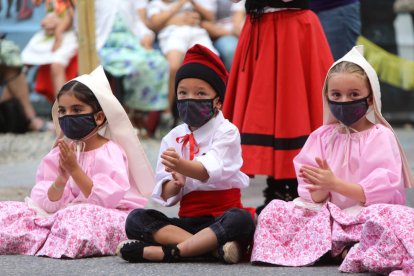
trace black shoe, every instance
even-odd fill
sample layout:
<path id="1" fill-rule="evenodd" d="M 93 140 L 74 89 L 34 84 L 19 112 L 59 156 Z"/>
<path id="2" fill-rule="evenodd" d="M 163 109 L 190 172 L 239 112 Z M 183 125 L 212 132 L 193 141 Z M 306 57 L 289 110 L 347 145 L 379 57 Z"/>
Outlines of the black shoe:
<path id="1" fill-rule="evenodd" d="M 125 240 L 118 245 L 116 251 L 116 255 L 129 262 L 133 263 L 148 262 L 148 260 L 143 259 L 143 252 L 145 247 L 150 246 L 150 244 L 148 244 L 142 241 L 138 240 Z"/>
<path id="2" fill-rule="evenodd" d="M 260 214 L 262 211 L 267 205 L 268 204 L 263 204 L 259 206 L 258 206 L 255 211 L 255 213 L 258 215 L 256 216 L 260 215 Z"/>
<path id="3" fill-rule="evenodd" d="M 154 245 L 138 240 L 125 240 L 118 245 L 116 251 L 116 255 L 129 262 L 134 263 L 150 262 L 150 260 L 144 259 L 143 254 L 144 248 L 150 246 Z M 181 259 L 180 255 L 180 251 L 176 245 L 163 245 L 162 248 L 164 255 L 163 262 L 176 262 Z"/>
<path id="4" fill-rule="evenodd" d="M 357 242 L 352 242 L 347 245 L 344 248 L 341 253 L 336 256 L 332 256 L 331 250 L 326 253 L 319 259 L 315 262 L 315 265 L 321 266 L 332 265 L 339 265 L 343 262 L 347 255 L 349 251 L 356 243 Z"/>
<path id="5" fill-rule="evenodd" d="M 162 248 L 164 255 L 163 262 L 169 262 L 167 263 L 177 262 L 181 260 L 180 252 L 179 248 L 175 245 L 163 245 Z"/>
<path id="6" fill-rule="evenodd" d="M 267 187 L 264 189 L 263 194 L 265 198 L 264 204 L 257 207 L 256 210 L 256 214 L 259 215 L 260 213 L 272 200 L 277 199 L 285 201 L 291 201 L 299 196 L 297 191 L 298 185 L 297 179 L 275 179 L 271 177 L 267 177 Z"/>

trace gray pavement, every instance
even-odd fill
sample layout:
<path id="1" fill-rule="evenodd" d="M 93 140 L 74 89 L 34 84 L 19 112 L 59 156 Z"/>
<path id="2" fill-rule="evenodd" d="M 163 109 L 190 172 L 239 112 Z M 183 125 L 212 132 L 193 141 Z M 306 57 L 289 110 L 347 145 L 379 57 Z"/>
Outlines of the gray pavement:
<path id="1" fill-rule="evenodd" d="M 299 268 L 285 267 L 255 266 L 248 263 L 243 263 L 235 265 L 227 265 L 215 263 L 185 263 L 163 264 L 153 263 L 133 264 L 127 263 L 117 257 L 108 257 L 92 258 L 73 260 L 58 260 L 39 257 L 21 256 L 0 256 L 0 269 L 1 275 L 182 275 L 180 276 L 189 275 L 193 276 L 198 275 L 235 275 L 239 276 L 246 275 L 294 275 L 303 276 L 318 275 L 322 276 L 333 275 L 343 275 L 343 273 L 338 272 L 337 268 L 333 266 Z M 370 273 L 363 273 L 354 275 L 377 275 Z"/>
<path id="2" fill-rule="evenodd" d="M 255 274 L 266 275 L 341 275 L 335 266 L 293 268 L 289 267 L 273 267 L 254 266 L 248 263 L 233 265 L 224 265 L 217 263 L 190 263 L 168 264 L 149 263 L 143 264 L 129 264 L 117 257 L 102 257 L 73 260 L 59 260 L 41 257 L 7 255 L 9 256 L 0 256 L 0 275 L 86 275 L 186 275 L 251 275 Z M 30 133 L 23 135 L 14 135 L 10 134 L 0 135 L 0 200 L 23 200 L 29 193 L 34 183 L 36 169 L 42 156 L 48 152 L 54 140 L 54 135 L 50 133 Z M 262 193 L 265 183 L 265 177 L 259 176 L 251 180 L 250 187 L 243 191 L 243 203 L 247 206 L 258 206 L 263 202 Z M 414 172 L 414 130 L 410 127 L 396 129 L 397 135 L 402 143 L 408 157 L 412 169 Z M 141 141 L 151 163 L 155 167 L 159 144 L 159 140 L 149 139 L 142 139 Z M 151 201 L 147 207 L 158 209 L 171 216 L 176 215 L 177 207 L 164 208 Z M 414 190 L 409 190 L 407 198 L 410 206 L 414 207 Z M 366 273 L 360 275 L 375 275 Z"/>
<path id="3" fill-rule="evenodd" d="M 234 265 L 224 265 L 216 263 L 195 263 L 161 264 L 152 263 L 140 264 L 129 264 L 117 257 L 107 257 L 89 258 L 74 260 L 59 260 L 41 257 L 10 255 L 0 257 L 0 275 L 256 275 L 300 275 L 306 276 L 313 275 L 342 275 L 335 266 L 295 268 L 285 267 L 269 267 L 255 266 L 245 263 Z M 48 152 L 54 140 L 54 136 L 50 133 L 31 133 L 24 135 L 0 135 L 0 201 L 13 200 L 22 201 L 29 193 L 31 188 L 34 184 L 36 169 L 42 156 Z M 8 38 L 14 41 L 22 48 L 26 45 L 33 33 L 40 29 L 40 20 L 44 15 L 44 6 L 35 9 L 32 18 L 24 21 L 17 21 L 14 12 L 11 18 L 5 18 L 4 12 L 7 0 L 1 0 L 3 4 L 3 9 L 0 13 L 0 32 L 8 32 Z M 265 177 L 252 178 L 250 187 L 243 191 L 243 203 L 247 206 L 259 206 L 263 200 L 262 193 L 265 183 Z M 398 130 L 398 135 L 402 142 L 410 161 L 411 167 L 414 172 L 414 131 L 411 127 Z M 158 152 L 159 140 L 141 140 L 151 163 L 154 167 Z M 42 105 L 42 97 L 35 93 L 31 93 L 31 101 L 39 101 L 36 105 L 38 113 L 47 117 L 49 113 L 47 106 Z M 177 207 L 164 208 L 150 201 L 148 208 L 156 208 L 171 216 L 177 214 Z M 414 190 L 408 192 L 408 204 L 414 207 Z M 29 70 L 28 75 L 29 80 L 33 79 L 34 70 Z M 360 275 L 375 275 L 366 273 Z"/>

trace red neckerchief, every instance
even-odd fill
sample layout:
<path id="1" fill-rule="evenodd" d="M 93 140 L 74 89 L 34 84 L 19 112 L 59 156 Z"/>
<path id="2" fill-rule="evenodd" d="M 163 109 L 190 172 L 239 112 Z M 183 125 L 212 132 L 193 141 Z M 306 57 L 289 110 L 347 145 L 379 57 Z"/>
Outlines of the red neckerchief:
<path id="1" fill-rule="evenodd" d="M 199 151 L 199 147 L 193 135 L 193 132 L 189 133 L 191 134 L 185 134 L 187 135 L 177 137 L 176 140 L 177 143 L 183 143 L 181 151 L 183 156 L 183 153 L 188 142 L 189 144 L 190 160 L 192 160 L 194 159 L 194 155 L 198 153 Z"/>

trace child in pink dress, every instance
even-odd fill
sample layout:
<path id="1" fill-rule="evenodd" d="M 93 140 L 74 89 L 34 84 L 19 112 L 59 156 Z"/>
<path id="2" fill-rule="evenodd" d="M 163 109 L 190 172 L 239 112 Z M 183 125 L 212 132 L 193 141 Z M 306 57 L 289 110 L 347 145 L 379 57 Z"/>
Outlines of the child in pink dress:
<path id="1" fill-rule="evenodd" d="M 149 195 L 154 185 L 152 170 L 125 111 L 112 93 L 102 67 L 99 67 L 89 75 L 83 75 L 65 84 L 58 94 L 52 113 L 59 138 L 54 148 L 42 159 L 36 174 L 36 183 L 25 202 L 0 202 L 0 254 L 19 254 L 45 256 L 56 258 L 75 258 L 102 255 L 113 255 L 119 242 L 126 239 L 124 224 L 127 215 L 132 209 L 145 207 L 147 200 L 143 195 Z"/>
<path id="2" fill-rule="evenodd" d="M 50 99 L 54 99 L 59 90 L 67 80 L 71 78 L 69 74 L 73 61 L 76 57 L 78 49 L 78 38 L 73 28 L 74 16 L 74 1 L 70 0 L 32 0 L 34 6 L 39 6 L 43 2 L 45 3 L 46 13 L 45 17 L 41 21 L 41 30 L 35 33 L 24 48 L 21 54 L 23 63 L 30 66 L 40 66 L 41 69 L 40 74 L 44 74 L 48 75 L 46 86 L 50 86 L 45 90 L 53 91 L 52 95 L 47 94 L 50 91 L 38 91 L 45 93 Z"/>
<path id="3" fill-rule="evenodd" d="M 414 225 L 414 210 L 405 206 L 405 187 L 412 187 L 412 177 L 404 153 L 392 128 L 382 116 L 380 110 L 380 89 L 377 75 L 372 67 L 364 58 L 359 47 L 355 47 L 346 55 L 332 66 L 328 73 L 323 90 L 324 108 L 324 125 L 311 134 L 304 147 L 294 160 L 294 165 L 299 181 L 298 193 L 300 197 L 291 202 L 273 200 L 260 214 L 254 240 L 254 245 L 251 261 L 255 263 L 266 263 L 289 266 L 301 266 L 310 265 L 319 260 L 334 257 L 342 263 L 339 269 L 344 272 L 362 272 L 367 270 L 379 273 L 388 273 L 397 269 L 410 270 L 414 268 L 414 236 L 412 232 Z"/>

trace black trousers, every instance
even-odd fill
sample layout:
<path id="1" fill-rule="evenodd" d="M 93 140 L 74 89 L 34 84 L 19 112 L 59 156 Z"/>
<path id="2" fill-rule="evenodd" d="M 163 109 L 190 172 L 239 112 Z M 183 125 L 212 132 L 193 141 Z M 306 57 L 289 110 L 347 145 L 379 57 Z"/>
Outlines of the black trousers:
<path id="1" fill-rule="evenodd" d="M 125 228 L 128 239 L 135 239 L 154 244 L 157 244 L 153 239 L 153 233 L 168 225 L 173 225 L 183 229 L 192 234 L 194 234 L 205 228 L 209 227 L 216 235 L 219 245 L 223 245 L 228 241 L 238 241 L 242 247 L 247 247 L 253 239 L 253 235 L 255 230 L 255 223 L 250 213 L 245 210 L 237 208 L 232 208 L 216 218 L 212 216 L 194 217 L 170 218 L 157 210 L 147 209 L 135 209 L 127 216 Z"/>

